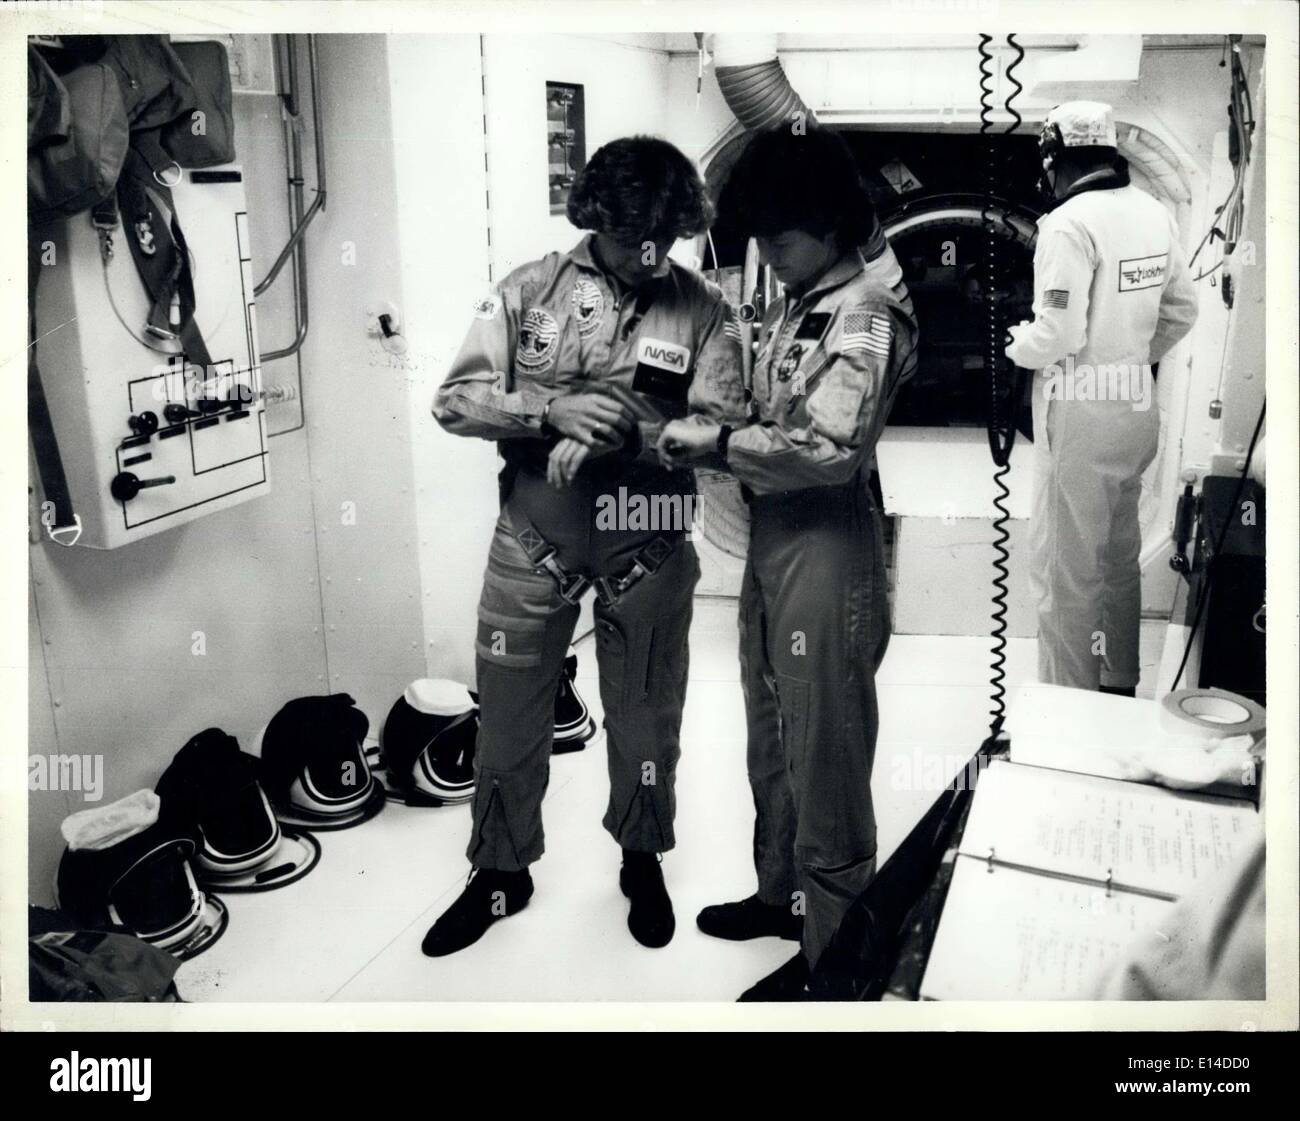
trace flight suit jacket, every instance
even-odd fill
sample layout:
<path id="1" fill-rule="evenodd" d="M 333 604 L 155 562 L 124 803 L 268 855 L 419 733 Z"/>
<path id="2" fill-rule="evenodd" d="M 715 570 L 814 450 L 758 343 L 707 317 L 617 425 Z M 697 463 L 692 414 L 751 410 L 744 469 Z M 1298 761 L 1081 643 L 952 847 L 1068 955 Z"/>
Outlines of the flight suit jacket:
<path id="1" fill-rule="evenodd" d="M 916 371 L 917 324 L 901 281 L 891 286 L 887 269 L 869 266 L 856 249 L 842 256 L 805 294 L 788 293 L 770 307 L 761 335 L 752 384 L 752 422 L 731 434 L 726 455 L 728 470 L 756 495 L 847 484 L 871 457 L 899 387 Z"/>
<path id="2" fill-rule="evenodd" d="M 668 274 L 630 291 L 604 273 L 592 255 L 590 234 L 568 253 L 555 253 L 517 268 L 477 303 L 470 330 L 433 403 L 433 416 L 451 433 L 501 441 L 502 455 L 542 467 L 559 436 L 541 421 L 547 402 L 561 395 L 606 390 L 632 393 L 641 406 L 649 406 L 621 454 L 644 465 L 658 465 L 655 446 L 663 421 L 696 412 L 721 422 L 744 414 L 738 325 L 720 290 L 696 273 L 670 261 Z"/>

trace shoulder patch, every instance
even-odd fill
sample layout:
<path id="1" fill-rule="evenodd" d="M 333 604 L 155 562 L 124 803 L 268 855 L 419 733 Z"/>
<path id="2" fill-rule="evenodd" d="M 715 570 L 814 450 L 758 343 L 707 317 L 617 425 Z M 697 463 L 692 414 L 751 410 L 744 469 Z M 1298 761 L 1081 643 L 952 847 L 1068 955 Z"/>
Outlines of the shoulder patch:
<path id="1" fill-rule="evenodd" d="M 474 307 L 474 318 L 482 320 L 493 320 L 499 315 L 502 305 L 502 300 L 499 294 L 495 292 L 490 292 L 477 300 Z"/>
<path id="2" fill-rule="evenodd" d="M 889 357 L 893 330 L 889 315 L 869 307 L 855 307 L 844 312 L 840 345 L 841 353 L 867 353 L 885 359 Z"/>

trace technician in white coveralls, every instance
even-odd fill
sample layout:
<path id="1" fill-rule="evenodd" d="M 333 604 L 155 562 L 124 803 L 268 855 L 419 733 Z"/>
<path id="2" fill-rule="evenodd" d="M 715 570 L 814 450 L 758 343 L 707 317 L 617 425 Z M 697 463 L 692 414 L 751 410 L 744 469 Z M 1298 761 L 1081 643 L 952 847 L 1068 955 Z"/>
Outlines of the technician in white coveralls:
<path id="1" fill-rule="evenodd" d="M 1017 366 L 1036 371 L 1033 411 L 1036 470 L 1030 530 L 1031 590 L 1037 602 L 1039 676 L 1043 682 L 1133 695 L 1139 677 L 1140 545 L 1138 510 L 1142 473 L 1156 455 L 1160 427 L 1151 367 L 1193 327 L 1198 302 L 1174 220 L 1162 204 L 1129 182 L 1126 163 L 1119 157 L 1111 106 L 1082 100 L 1057 106 L 1048 114 L 1039 139 L 1045 181 L 1055 204 L 1039 221 L 1034 264 L 1034 319 L 1012 328 L 1007 354 Z"/>

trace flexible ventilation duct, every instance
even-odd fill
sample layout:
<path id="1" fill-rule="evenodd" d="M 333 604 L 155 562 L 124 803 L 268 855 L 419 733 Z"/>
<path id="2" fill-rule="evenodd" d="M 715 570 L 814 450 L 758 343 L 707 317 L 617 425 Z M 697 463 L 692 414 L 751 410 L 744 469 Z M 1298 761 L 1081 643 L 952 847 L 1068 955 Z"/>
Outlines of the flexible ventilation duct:
<path id="1" fill-rule="evenodd" d="M 793 88 L 777 55 L 776 35 L 720 35 L 715 36 L 713 49 L 716 79 L 726 102 L 739 121 L 749 130 L 765 129 L 790 120 L 793 114 L 801 113 L 810 125 L 816 118 Z"/>

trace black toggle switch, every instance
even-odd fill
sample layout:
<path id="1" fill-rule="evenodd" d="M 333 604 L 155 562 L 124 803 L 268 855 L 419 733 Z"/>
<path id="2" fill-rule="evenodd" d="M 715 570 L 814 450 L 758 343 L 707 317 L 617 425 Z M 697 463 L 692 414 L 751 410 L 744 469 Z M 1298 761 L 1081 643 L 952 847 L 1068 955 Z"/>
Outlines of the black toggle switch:
<path id="1" fill-rule="evenodd" d="M 137 436 L 149 436 L 158 430 L 159 422 L 157 415 L 151 411 L 144 411 L 139 414 L 130 416 L 128 420 L 128 425 Z"/>
<path id="2" fill-rule="evenodd" d="M 164 417 L 169 423 L 176 424 L 181 423 L 199 414 L 183 405 L 175 403 L 165 405 L 163 411 Z"/>
<path id="3" fill-rule="evenodd" d="M 133 499 L 142 489 L 173 484 L 177 481 L 174 475 L 150 479 L 141 479 L 132 472 L 121 472 L 114 477 L 110 486 L 110 492 L 116 500 L 123 502 Z"/>

